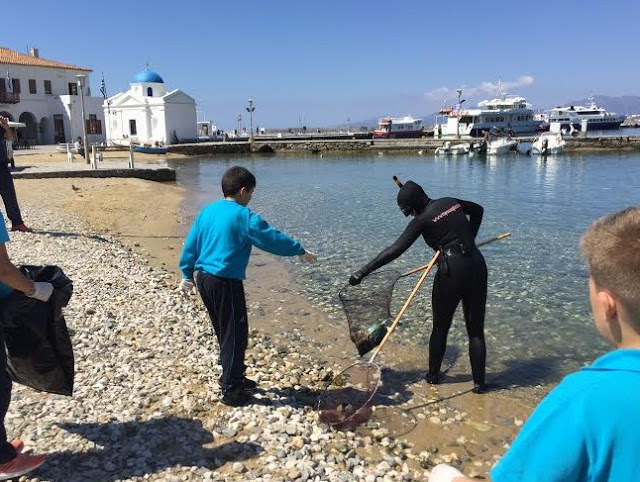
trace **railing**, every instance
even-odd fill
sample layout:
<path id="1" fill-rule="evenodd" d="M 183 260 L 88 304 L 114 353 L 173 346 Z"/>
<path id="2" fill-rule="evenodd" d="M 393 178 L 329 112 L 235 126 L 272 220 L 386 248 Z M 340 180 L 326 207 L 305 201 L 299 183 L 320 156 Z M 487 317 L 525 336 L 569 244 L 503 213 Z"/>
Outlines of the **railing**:
<path id="1" fill-rule="evenodd" d="M 20 102 L 20 95 L 16 93 L 4 92 L 0 92 L 0 104 L 16 104 Z"/>

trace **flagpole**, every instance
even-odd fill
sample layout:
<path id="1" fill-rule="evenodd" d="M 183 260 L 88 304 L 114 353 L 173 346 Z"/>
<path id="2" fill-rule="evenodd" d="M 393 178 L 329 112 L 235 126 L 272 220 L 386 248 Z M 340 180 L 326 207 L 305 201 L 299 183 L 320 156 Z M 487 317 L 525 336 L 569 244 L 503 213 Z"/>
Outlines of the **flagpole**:
<path id="1" fill-rule="evenodd" d="M 89 156 L 89 147 L 87 143 L 86 121 L 85 118 L 84 93 L 84 88 L 86 75 L 81 74 L 76 75 L 78 81 L 77 81 L 80 92 L 81 109 L 82 121 L 82 128 L 83 136 L 84 154 L 86 163 L 89 164 L 90 163 Z"/>

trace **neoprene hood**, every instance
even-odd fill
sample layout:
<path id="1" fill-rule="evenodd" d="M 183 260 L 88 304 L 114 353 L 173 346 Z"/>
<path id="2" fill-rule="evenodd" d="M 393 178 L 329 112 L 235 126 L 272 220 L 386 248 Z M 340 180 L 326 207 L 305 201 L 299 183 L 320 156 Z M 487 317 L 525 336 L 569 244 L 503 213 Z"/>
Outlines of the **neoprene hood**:
<path id="1" fill-rule="evenodd" d="M 426 194 L 421 186 L 412 181 L 407 181 L 400 189 L 397 198 L 397 203 L 400 209 L 405 216 L 409 216 L 413 211 L 420 212 L 426 207 L 430 199 Z"/>

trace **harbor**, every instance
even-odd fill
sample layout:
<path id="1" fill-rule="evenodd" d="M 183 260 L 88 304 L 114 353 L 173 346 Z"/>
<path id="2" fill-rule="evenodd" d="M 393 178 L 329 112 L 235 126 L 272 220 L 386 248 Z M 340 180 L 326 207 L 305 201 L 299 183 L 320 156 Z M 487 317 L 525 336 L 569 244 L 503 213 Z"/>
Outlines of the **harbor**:
<path id="1" fill-rule="evenodd" d="M 202 142 L 169 146 L 169 152 L 194 156 L 257 153 L 296 152 L 305 152 L 315 154 L 344 151 L 351 152 L 409 152 L 431 154 L 435 153 L 436 149 L 444 145 L 447 139 L 437 139 L 432 137 L 405 139 L 357 139 L 348 134 L 339 135 L 333 135 L 326 139 L 319 136 L 312 137 L 290 136 L 263 138 L 259 136 L 255 137 L 254 141 L 218 142 Z M 618 135 L 591 137 L 565 137 L 567 152 L 598 151 L 631 151 L 640 150 L 640 136 L 634 132 L 635 135 Z M 523 143 L 531 143 L 535 140 L 536 136 L 515 136 L 515 141 Z M 473 142 L 475 139 L 451 138 L 451 142 Z"/>

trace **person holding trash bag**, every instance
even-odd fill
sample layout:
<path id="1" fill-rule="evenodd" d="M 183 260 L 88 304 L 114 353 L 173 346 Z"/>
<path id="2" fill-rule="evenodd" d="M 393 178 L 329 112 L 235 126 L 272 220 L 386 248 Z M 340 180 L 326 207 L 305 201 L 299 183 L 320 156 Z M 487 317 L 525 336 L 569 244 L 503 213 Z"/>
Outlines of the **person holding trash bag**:
<path id="1" fill-rule="evenodd" d="M 194 291 L 194 282 L 207 309 L 220 347 L 220 363 L 223 369 L 220 384 L 223 392 L 222 403 L 231 406 L 242 406 L 252 398 L 247 389 L 256 388 L 256 382 L 245 377 L 245 352 L 248 342 L 248 329 L 246 303 L 243 284 L 251 250 L 253 245 L 270 253 L 282 256 L 299 256 L 302 262 L 316 262 L 316 256 L 303 248 L 301 244 L 269 225 L 258 215 L 246 207 L 251 200 L 256 184 L 255 176 L 244 167 L 234 166 L 226 171 L 221 182 L 224 199 L 209 204 L 197 216 L 186 239 L 179 264 L 183 277 L 179 287 L 186 296 Z"/>
<path id="2" fill-rule="evenodd" d="M 350 277 L 350 285 L 358 285 L 366 275 L 394 260 L 402 254 L 421 236 L 430 247 L 441 253 L 437 260 L 438 266 L 432 290 L 433 325 L 429 343 L 429 370 L 425 380 L 433 385 L 440 381 L 440 370 L 446 347 L 447 337 L 456 308 L 461 300 L 469 342 L 469 352 L 475 393 L 484 393 L 487 388 L 485 381 L 486 348 L 484 336 L 484 326 L 487 290 L 487 268 L 483 256 L 476 246 L 475 239 L 482 221 L 483 208 L 475 203 L 449 197 L 430 199 L 421 186 L 411 180 L 404 184 L 393 176 L 400 189 L 397 198 L 398 205 L 403 214 L 413 218 L 398 239 Z"/>
<path id="3" fill-rule="evenodd" d="M 21 451 L 24 445 L 22 441 L 18 439 L 8 442 L 4 422 L 11 398 L 12 381 L 7 371 L 7 356 L 4 347 L 4 333 L 0 325 L 0 481 L 20 476 L 37 468 L 44 462 L 46 457 L 42 455 L 23 454 Z M 8 256 L 5 244 L 9 239 L 3 217 L 0 226 L 0 308 L 5 298 L 14 290 L 18 290 L 27 296 L 43 302 L 47 302 L 53 292 L 52 284 L 45 282 L 34 282 L 23 275 L 11 262 Z M 0 309 L 0 324 L 2 321 L 2 310 Z"/>

